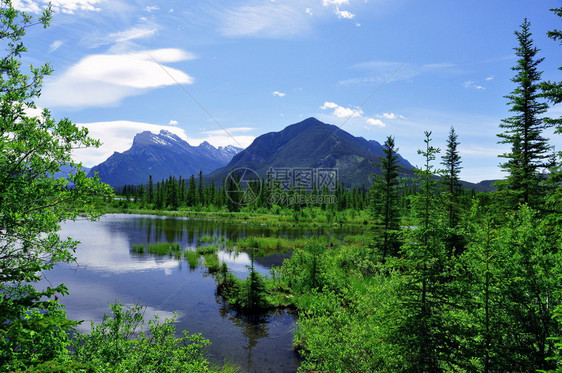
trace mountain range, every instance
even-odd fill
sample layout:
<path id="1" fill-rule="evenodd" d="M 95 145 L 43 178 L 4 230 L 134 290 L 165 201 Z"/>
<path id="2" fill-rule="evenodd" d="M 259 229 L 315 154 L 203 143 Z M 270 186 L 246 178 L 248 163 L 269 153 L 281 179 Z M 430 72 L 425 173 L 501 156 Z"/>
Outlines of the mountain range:
<path id="1" fill-rule="evenodd" d="M 147 131 L 135 135 L 131 148 L 122 153 L 116 152 L 105 161 L 91 169 L 88 175 L 92 176 L 97 172 L 102 181 L 114 187 L 129 185 L 146 184 L 151 174 L 155 183 L 171 176 L 181 176 L 185 178 L 196 175 L 201 171 L 205 174 L 225 165 L 242 149 L 230 145 L 216 148 L 207 142 L 203 142 L 198 146 L 193 146 L 171 132 L 162 130 L 158 135 Z"/>
<path id="2" fill-rule="evenodd" d="M 338 179 L 343 182 L 346 187 L 358 187 L 370 184 L 371 173 L 380 174 L 380 169 L 377 165 L 379 157 L 383 155 L 383 146 L 376 141 L 354 136 L 336 126 L 324 123 L 314 118 L 309 118 L 298 123 L 290 125 L 281 131 L 267 133 L 256 138 L 251 145 L 234 156 L 227 165 L 214 171 L 208 175 L 209 179 L 219 182 L 232 170 L 239 168 L 248 168 L 253 170 L 261 177 L 265 177 L 270 169 L 288 169 L 301 168 L 324 169 L 338 169 Z M 401 172 L 408 175 L 413 175 L 413 166 L 406 160 L 399 155 L 398 162 L 403 168 Z"/>
<path id="3" fill-rule="evenodd" d="M 379 157 L 384 155 L 383 146 L 376 141 L 354 136 L 336 126 L 324 123 L 314 118 L 309 118 L 297 123 L 293 124 L 278 132 L 269 132 L 258 137 L 245 149 L 229 146 L 216 148 L 206 142 L 196 146 L 192 146 L 174 134 L 164 130 L 157 134 L 146 131 L 136 135 L 131 148 L 122 153 L 116 152 L 104 162 L 92 168 L 89 175 L 98 172 L 101 180 L 114 187 L 129 185 L 145 184 L 151 174 L 155 182 L 174 176 L 187 178 L 202 171 L 207 182 L 214 181 L 217 185 L 221 185 L 226 176 L 233 170 L 240 168 L 249 168 L 263 178 L 273 170 L 286 169 L 335 169 L 339 180 L 347 187 L 370 186 L 372 174 L 380 174 Z M 405 159 L 398 154 L 398 162 L 404 168 L 400 171 L 403 176 L 414 176 L 414 167 Z M 477 184 L 463 182 L 464 187 L 481 191 L 493 190 L 492 181 Z"/>

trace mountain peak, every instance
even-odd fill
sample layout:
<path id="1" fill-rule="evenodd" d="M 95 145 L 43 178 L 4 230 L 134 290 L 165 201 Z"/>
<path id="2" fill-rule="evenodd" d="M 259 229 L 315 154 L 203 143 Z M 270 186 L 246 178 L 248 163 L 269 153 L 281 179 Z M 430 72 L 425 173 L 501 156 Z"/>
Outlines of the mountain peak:
<path id="1" fill-rule="evenodd" d="M 133 146 L 139 146 L 162 145 L 167 146 L 176 143 L 187 143 L 175 134 L 169 131 L 165 130 L 161 130 L 159 134 L 156 134 L 149 131 L 144 131 L 140 133 L 136 134 L 133 140 Z"/>
<path id="2" fill-rule="evenodd" d="M 221 169 L 214 171 L 210 176 L 220 181 L 231 169 L 247 167 L 264 177 L 271 168 L 290 169 L 335 169 L 338 173 L 338 178 L 348 186 L 361 186 L 370 185 L 372 173 L 380 174 L 380 170 L 377 165 L 380 156 L 384 154 L 382 145 L 375 141 L 369 141 L 361 137 L 356 137 L 334 125 L 324 123 L 314 117 L 310 117 L 300 122 L 290 125 L 278 132 L 270 132 L 256 138 L 252 144 L 232 158 L 228 165 Z M 403 173 L 411 173 L 412 166 L 400 156 L 399 161 L 404 168 Z"/>
<path id="3" fill-rule="evenodd" d="M 159 134 L 155 134 L 149 131 L 140 132 L 134 137 L 132 147 L 122 153 L 115 153 L 104 162 L 96 166 L 90 171 L 91 176 L 97 171 L 102 181 L 114 186 L 121 186 L 127 184 L 137 185 L 147 182 L 150 174 L 155 182 L 173 176 L 179 176 L 188 177 L 196 174 L 200 171 L 207 173 L 219 167 L 226 165 L 237 151 L 228 152 L 223 149 L 217 149 L 207 142 L 195 147 L 190 145 L 175 134 L 169 131 L 161 130 Z"/>

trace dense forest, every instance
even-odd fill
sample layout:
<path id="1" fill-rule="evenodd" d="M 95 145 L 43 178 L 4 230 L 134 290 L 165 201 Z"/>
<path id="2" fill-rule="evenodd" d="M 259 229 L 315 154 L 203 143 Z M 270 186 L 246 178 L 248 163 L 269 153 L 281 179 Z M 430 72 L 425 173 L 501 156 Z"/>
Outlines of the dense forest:
<path id="1" fill-rule="evenodd" d="M 201 175 L 123 187 L 117 199 L 109 187 L 79 171 L 62 180 L 51 177 L 63 163 L 80 169 L 69 154 L 74 147 L 100 145 L 68 120 L 55 121 L 46 109 L 41 118 L 28 117 L 26 111 L 40 91 L 42 78 L 51 72 L 48 65 L 31 69 L 30 77 L 21 71 L 20 55 L 26 50 L 22 41 L 26 28 L 36 24 L 34 19 L 2 1 L 0 36 L 9 52 L 0 62 L 0 139 L 0 371 L 60 372 L 137 371 L 236 371 L 236 367 L 214 367 L 204 356 L 209 341 L 197 334 L 176 335 L 174 320 L 150 321 L 146 332 L 136 333 L 145 322 L 138 308 L 126 309 L 119 304 L 112 305 L 112 314 L 88 334 L 72 333 L 78 322 L 68 319 L 56 294 L 66 294 L 64 285 L 38 290 L 32 284 L 59 261 L 71 261 L 76 242 L 62 239 L 56 234 L 62 221 L 86 215 L 94 218 L 108 211 L 220 211 L 253 215 L 267 214 L 287 216 L 295 225 L 302 221 L 332 224 L 359 223 L 365 226 L 364 235 L 337 242 L 318 238 L 294 246 L 293 255 L 266 278 L 252 270 L 244 282 L 232 275 L 224 265 L 214 269 L 218 292 L 236 311 L 259 313 L 277 307 L 292 307 L 299 315 L 293 344 L 303 357 L 301 371 L 344 372 L 431 372 L 450 371 L 501 372 L 562 371 L 562 185 L 561 152 L 556 153 L 545 136 L 547 128 L 562 134 L 562 119 L 546 117 L 547 109 L 562 102 L 562 83 L 541 80 L 540 51 L 533 43 L 530 23 L 526 19 L 515 33 L 514 90 L 505 96 L 511 116 L 499 123 L 498 142 L 509 145 L 509 151 L 500 156 L 506 178 L 496 183 L 496 192 L 478 193 L 461 189 L 462 158 L 458 148 L 461 141 L 452 127 L 443 151 L 432 146 L 434 133 L 425 132 L 418 151 L 425 161 L 413 180 L 402 177 L 397 160 L 398 145 L 393 137 L 386 138 L 384 156 L 380 158 L 381 175 L 374 175 L 370 188 L 349 190 L 338 182 L 334 190 L 283 190 L 271 180 L 250 184 L 247 190 L 239 190 L 236 182 L 220 186 L 205 183 Z M 48 8 L 36 22 L 48 26 L 51 13 Z M 562 41 L 562 32 L 553 29 L 548 35 L 555 42 Z M 246 250 L 260 249 L 260 241 L 246 241 Z M 552 10 L 562 18 L 562 8 Z"/>

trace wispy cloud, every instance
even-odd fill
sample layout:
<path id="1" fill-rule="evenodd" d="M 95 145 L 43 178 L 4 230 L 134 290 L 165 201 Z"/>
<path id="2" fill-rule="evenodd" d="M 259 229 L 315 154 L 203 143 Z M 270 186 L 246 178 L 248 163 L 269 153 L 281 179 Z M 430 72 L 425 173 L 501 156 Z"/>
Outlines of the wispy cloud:
<path id="1" fill-rule="evenodd" d="M 228 10 L 222 16 L 222 25 L 219 30 L 223 35 L 231 37 L 249 36 L 271 38 L 282 38 L 289 37 L 301 34 L 309 29 L 310 25 L 306 10 L 289 4 L 273 2 L 264 2 L 256 5 L 244 6 Z"/>
<path id="2" fill-rule="evenodd" d="M 170 120 L 169 125 L 178 125 L 178 121 L 174 120 Z"/>
<path id="3" fill-rule="evenodd" d="M 315 22 L 321 19 L 336 18 L 347 20 L 356 19 L 356 14 L 347 9 L 343 9 L 343 6 L 349 6 L 350 0 L 324 0 L 320 2 L 316 0 L 309 0 L 259 1 L 255 0 L 246 2 L 246 5 L 234 7 L 221 11 L 219 31 L 225 36 L 234 37 L 285 38 L 300 36 L 312 30 Z"/>
<path id="4" fill-rule="evenodd" d="M 402 115 L 393 113 L 383 113 L 376 116 L 379 118 L 388 119 L 392 120 L 397 119 L 404 119 L 406 118 Z"/>
<path id="5" fill-rule="evenodd" d="M 275 92 L 272 92 L 272 95 L 280 97 L 283 97 L 287 94 L 282 92 L 277 91 L 273 91 Z"/>
<path id="6" fill-rule="evenodd" d="M 327 6 L 331 5 L 340 6 L 345 4 L 349 4 L 349 0 L 322 0 L 322 2 L 323 6 Z"/>
<path id="7" fill-rule="evenodd" d="M 78 11 L 99 11 L 102 9 L 97 6 L 105 0 L 14 0 L 13 4 L 15 8 L 26 12 L 35 13 L 40 13 L 43 8 L 47 7 L 50 2 L 54 12 L 59 13 L 73 14 Z"/>
<path id="8" fill-rule="evenodd" d="M 463 87 L 470 89 L 483 90 L 487 89 L 484 86 L 477 84 L 473 81 L 469 80 L 471 81 L 466 81 L 463 83 Z"/>
<path id="9" fill-rule="evenodd" d="M 57 40 L 50 44 L 49 48 L 49 52 L 51 53 L 55 51 L 61 47 L 64 43 L 62 40 Z"/>
<path id="10" fill-rule="evenodd" d="M 120 54 L 98 54 L 85 57 L 61 75 L 47 82 L 44 87 L 39 103 L 46 107 L 88 107 L 117 105 L 123 98 L 144 93 L 146 90 L 176 84 L 176 81 L 183 84 L 192 84 L 194 79 L 182 71 L 166 66 L 164 71 L 152 58 L 162 64 L 193 59 L 194 55 L 179 49 L 159 49 L 154 50 Z M 167 74 L 173 75 L 174 80 Z"/>
<path id="11" fill-rule="evenodd" d="M 356 64 L 350 67 L 351 70 L 365 71 L 366 75 L 356 78 L 347 79 L 339 82 L 342 85 L 374 83 L 379 83 L 387 80 L 392 75 L 391 81 L 401 81 L 413 79 L 415 77 L 424 74 L 434 74 L 445 73 L 449 74 L 458 72 L 457 65 L 449 63 L 432 63 L 420 65 L 412 63 L 408 63 L 376 60 L 374 61 L 368 61 Z"/>
<path id="12" fill-rule="evenodd" d="M 154 35 L 157 31 L 156 27 L 135 26 L 129 29 L 122 31 L 109 34 L 108 37 L 109 41 L 116 42 L 123 42 L 136 39 L 148 37 Z"/>

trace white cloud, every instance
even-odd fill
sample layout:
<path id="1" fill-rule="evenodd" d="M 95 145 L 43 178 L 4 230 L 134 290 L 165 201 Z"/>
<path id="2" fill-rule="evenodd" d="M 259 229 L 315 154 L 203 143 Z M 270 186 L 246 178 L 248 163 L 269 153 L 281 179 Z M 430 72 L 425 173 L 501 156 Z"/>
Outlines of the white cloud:
<path id="1" fill-rule="evenodd" d="M 350 108 L 346 108 L 339 105 L 333 102 L 326 102 L 320 107 L 322 110 L 333 109 L 332 114 L 333 115 L 339 118 L 357 117 L 361 117 L 363 115 L 363 111 L 358 107 L 354 109 Z"/>
<path id="2" fill-rule="evenodd" d="M 305 12 L 310 15 L 313 15 L 313 11 L 312 8 L 306 8 Z"/>
<path id="3" fill-rule="evenodd" d="M 100 148 L 94 148 L 78 149 L 73 151 L 74 160 L 82 162 L 87 167 L 91 167 L 104 161 L 115 152 L 122 152 L 129 149 L 132 144 L 134 136 L 138 133 L 145 131 L 149 131 L 155 133 L 165 130 L 175 134 L 187 142 L 191 145 L 196 146 L 205 141 L 216 147 L 230 145 L 248 147 L 255 138 L 255 136 L 240 134 L 254 130 L 253 128 L 245 127 L 226 128 L 231 137 L 222 129 L 209 131 L 204 131 L 200 137 L 191 137 L 187 135 L 184 129 L 173 125 L 161 125 L 141 122 L 125 121 L 113 121 L 109 122 L 82 123 L 77 125 L 88 128 L 89 134 L 92 138 L 100 139 L 103 144 Z"/>
<path id="4" fill-rule="evenodd" d="M 49 48 L 49 52 L 51 53 L 55 51 L 61 47 L 64 43 L 62 40 L 57 40 L 50 44 Z"/>
<path id="5" fill-rule="evenodd" d="M 150 12 L 155 11 L 161 9 L 157 6 L 146 6 L 145 9 L 145 11 Z"/>
<path id="6" fill-rule="evenodd" d="M 31 0 L 13 0 L 12 3 L 15 9 L 17 9 L 24 12 L 33 13 L 40 13 L 42 9 L 42 7 L 38 5 L 39 4 L 35 1 Z M 43 8 L 46 7 L 46 3 L 43 7 Z"/>
<path id="7" fill-rule="evenodd" d="M 178 123 L 178 121 L 174 120 L 170 120 L 169 125 L 177 125 Z"/>
<path id="8" fill-rule="evenodd" d="M 206 141 L 216 147 L 221 146 L 233 145 L 239 147 L 246 148 L 255 140 L 255 136 L 239 134 L 242 133 L 246 133 L 254 130 L 254 128 L 248 127 L 236 127 L 232 128 L 205 131 L 202 133 L 206 136 L 199 138 L 191 138 L 190 144 L 194 144 L 197 145 L 204 141 Z"/>
<path id="9" fill-rule="evenodd" d="M 327 6 L 332 5 L 338 6 L 346 4 L 349 4 L 349 0 L 322 0 L 322 2 L 323 6 Z"/>
<path id="10" fill-rule="evenodd" d="M 53 11 L 56 13 L 60 13 L 73 14 L 77 11 L 99 11 L 102 9 L 96 6 L 105 0 L 14 0 L 13 3 L 14 7 L 19 10 L 32 13 L 39 13 L 51 3 Z"/>
<path id="11" fill-rule="evenodd" d="M 368 124 L 381 127 L 385 127 L 387 125 L 379 119 L 371 118 L 367 118 L 366 121 Z"/>
<path id="12" fill-rule="evenodd" d="M 148 37 L 153 35 L 156 33 L 157 29 L 153 27 L 145 28 L 147 27 L 140 27 L 136 26 L 138 27 L 133 27 L 127 30 L 109 34 L 108 38 L 115 42 L 122 42 L 131 40 L 136 39 Z"/>
<path id="13" fill-rule="evenodd" d="M 280 97 L 284 97 L 286 94 L 282 92 L 277 91 L 273 91 L 275 92 L 272 92 L 272 95 Z"/>
<path id="14" fill-rule="evenodd" d="M 290 4 L 280 4 L 275 1 L 252 6 L 243 6 L 228 10 L 223 15 L 223 24 L 220 28 L 221 33 L 226 36 L 235 37 L 246 36 L 250 36 L 270 38 L 280 38 L 289 37 L 302 34 L 310 28 L 309 22 L 301 8 Z"/>
<path id="15" fill-rule="evenodd" d="M 350 12 L 346 10 L 340 10 L 338 7 L 337 9 L 336 7 L 335 12 L 338 16 L 338 18 L 351 19 L 355 18 L 355 14 L 353 14 Z"/>
<path id="16" fill-rule="evenodd" d="M 494 79 L 494 76 L 488 76 L 490 77 L 486 77 L 486 81 L 490 81 Z"/>
<path id="17" fill-rule="evenodd" d="M 475 82 L 473 81 L 465 81 L 463 84 L 464 87 L 466 88 L 470 88 L 480 90 L 485 90 L 485 87 L 484 87 L 480 85 L 475 84 Z"/>
<path id="18" fill-rule="evenodd" d="M 166 130 L 175 134 L 187 141 L 187 137 L 184 130 L 181 128 L 173 126 L 157 125 L 148 123 L 125 121 L 113 121 L 107 122 L 81 123 L 77 125 L 88 128 L 90 137 L 101 140 L 103 144 L 100 148 L 77 149 L 73 153 L 75 160 L 83 162 L 85 166 L 90 167 L 98 164 L 104 161 L 115 152 L 122 152 L 130 148 L 132 144 L 134 136 L 138 133 L 145 131 L 150 131 L 154 133 L 158 133 L 162 130 Z"/>
<path id="19" fill-rule="evenodd" d="M 232 134 L 232 133 L 243 132 L 243 133 L 251 131 L 255 129 L 251 127 L 234 127 L 228 129 L 228 132 Z M 225 130 L 221 129 L 217 129 L 219 130 L 208 130 L 204 131 L 205 134 L 215 136 L 219 136 L 225 134 Z"/>
<path id="20" fill-rule="evenodd" d="M 193 78 L 181 71 L 164 65 L 165 70 L 151 58 L 161 63 L 177 62 L 196 58 L 191 54 L 179 49 L 159 49 L 157 50 L 120 54 L 101 54 L 88 56 L 84 58 L 61 75 L 46 82 L 39 103 L 46 107 L 77 107 L 110 106 L 118 104 L 123 98 L 144 93 L 146 90 L 176 84 L 176 81 L 182 84 L 193 84 Z M 167 74 L 173 75 L 174 80 Z"/>
<path id="21" fill-rule="evenodd" d="M 376 116 L 379 118 L 388 119 L 392 120 L 395 119 L 404 119 L 406 118 L 402 115 L 397 114 L 393 113 L 384 113 Z"/>

